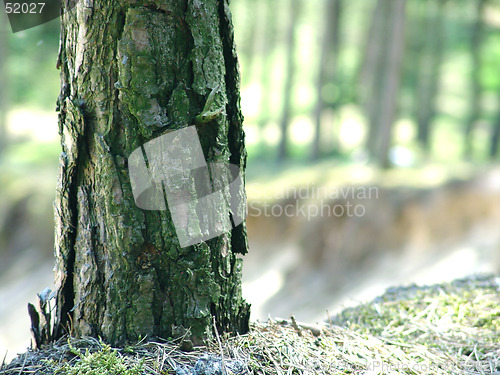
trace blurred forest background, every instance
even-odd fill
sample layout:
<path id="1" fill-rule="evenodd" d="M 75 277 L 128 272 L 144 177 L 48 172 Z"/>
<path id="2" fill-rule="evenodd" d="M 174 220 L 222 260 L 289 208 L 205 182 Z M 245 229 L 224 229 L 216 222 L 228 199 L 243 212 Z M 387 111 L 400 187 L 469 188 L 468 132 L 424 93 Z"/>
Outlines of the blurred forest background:
<path id="1" fill-rule="evenodd" d="M 241 92 L 248 152 L 247 188 L 250 207 L 248 222 L 251 250 L 245 265 L 245 291 L 254 308 L 253 318 L 294 313 L 303 320 L 326 318 L 325 312 L 350 298 L 361 299 L 381 291 L 364 294 L 369 285 L 386 285 L 423 279 L 408 277 L 439 263 L 445 268 L 433 268 L 438 276 L 458 277 L 469 272 L 500 272 L 499 240 L 500 183 L 496 166 L 500 158 L 500 1 L 490 0 L 230 0 L 242 77 Z M 56 68 L 59 32 L 58 20 L 14 34 L 10 31 L 4 12 L 0 13 L 0 355 L 9 349 L 9 358 L 28 345 L 29 325 L 26 303 L 35 301 L 35 294 L 52 283 L 53 220 L 52 208 L 60 148 L 55 104 L 59 91 L 59 73 Z M 362 217 L 289 217 L 283 214 L 257 215 L 268 202 L 278 207 L 322 204 L 332 205 L 362 204 L 367 214 Z M 330 192 L 345 186 L 377 186 L 378 195 L 370 200 L 318 197 L 313 193 L 316 186 L 326 186 Z M 307 196 L 297 197 L 295 188 L 307 186 Z"/>

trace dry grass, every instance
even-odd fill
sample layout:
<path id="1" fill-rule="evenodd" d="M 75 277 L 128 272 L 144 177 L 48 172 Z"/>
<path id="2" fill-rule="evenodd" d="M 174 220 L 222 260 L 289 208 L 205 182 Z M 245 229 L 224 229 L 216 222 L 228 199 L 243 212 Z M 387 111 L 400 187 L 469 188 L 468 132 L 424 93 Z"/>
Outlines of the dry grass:
<path id="1" fill-rule="evenodd" d="M 93 338 L 61 340 L 42 351 L 30 351 L 19 356 L 9 365 L 3 367 L 3 374 L 118 374 L 190 374 L 198 362 L 198 374 L 433 374 L 500 374 L 500 278 L 483 276 L 460 280 L 447 284 L 424 287 L 395 288 L 370 303 L 348 309 L 321 326 L 311 326 L 299 323 L 294 320 L 258 322 L 252 324 L 250 333 L 242 336 L 216 338 L 205 347 L 200 347 L 188 353 L 179 350 L 182 339 L 156 342 L 141 342 L 125 348 L 115 350 Z M 120 366 L 122 372 L 114 372 L 104 366 L 112 362 L 115 369 Z M 202 363 L 213 363 L 212 370 L 200 370 Z M 89 363 L 96 368 L 90 370 Z"/>

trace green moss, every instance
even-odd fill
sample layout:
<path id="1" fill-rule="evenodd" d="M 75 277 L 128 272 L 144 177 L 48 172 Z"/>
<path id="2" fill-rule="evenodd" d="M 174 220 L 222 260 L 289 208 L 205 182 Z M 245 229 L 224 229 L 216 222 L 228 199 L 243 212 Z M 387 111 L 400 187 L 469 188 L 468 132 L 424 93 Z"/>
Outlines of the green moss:
<path id="1" fill-rule="evenodd" d="M 68 363 L 60 364 L 53 360 L 47 361 L 47 364 L 53 368 L 54 374 L 69 375 L 140 375 L 143 371 L 143 360 L 131 366 L 127 365 L 123 357 L 119 354 L 117 350 L 112 348 L 108 345 L 101 342 L 101 350 L 91 353 L 87 348 L 83 355 L 80 349 L 73 347 L 68 339 L 68 343 L 73 354 L 78 357 L 78 361 L 73 364 Z"/>
<path id="2" fill-rule="evenodd" d="M 150 29 L 159 15 L 147 9 L 143 7 L 139 8 L 129 8 L 122 38 L 118 44 L 118 74 L 119 80 L 114 86 L 119 89 L 120 100 L 126 105 L 131 114 L 137 120 L 139 131 L 145 138 L 151 138 L 155 129 L 166 124 L 167 120 L 165 110 L 161 108 L 157 98 L 160 94 L 159 79 L 156 70 L 157 62 L 155 58 L 154 41 L 150 40 L 151 33 Z"/>
<path id="3" fill-rule="evenodd" d="M 189 3 L 189 8 L 186 16 L 186 20 L 190 27 L 193 39 L 194 47 L 191 53 L 193 66 L 194 76 L 193 88 L 196 92 L 201 94 L 205 92 L 207 85 L 213 88 L 220 83 L 225 73 L 223 57 L 219 31 L 219 22 L 217 18 L 217 2 L 213 1 L 195 2 Z"/>
<path id="4" fill-rule="evenodd" d="M 373 302 L 344 310 L 336 319 L 336 323 L 365 334 L 369 334 L 383 338 L 403 342 L 425 343 L 430 346 L 441 346 L 441 340 L 429 340 L 429 337 L 446 337 L 445 341 L 450 340 L 463 343 L 465 347 L 470 344 L 481 342 L 485 345 L 500 343 L 500 294 L 492 287 L 462 287 L 457 290 L 453 284 L 444 284 L 441 288 L 435 290 L 431 287 L 414 288 L 410 287 L 411 293 L 402 292 L 401 296 L 385 295 Z"/>
<path id="5" fill-rule="evenodd" d="M 176 128 L 183 125 L 187 125 L 189 120 L 189 100 L 185 90 L 180 84 L 173 92 L 167 106 L 167 110 L 169 117 L 170 122 L 174 124 Z"/>

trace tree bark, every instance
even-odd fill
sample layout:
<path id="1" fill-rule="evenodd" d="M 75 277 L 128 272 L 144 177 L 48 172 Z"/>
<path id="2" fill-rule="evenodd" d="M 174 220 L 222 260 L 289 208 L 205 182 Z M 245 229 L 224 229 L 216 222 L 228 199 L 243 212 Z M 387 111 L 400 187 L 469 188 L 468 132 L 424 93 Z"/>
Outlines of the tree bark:
<path id="1" fill-rule="evenodd" d="M 190 329 L 192 342 L 196 344 L 211 335 L 213 316 L 220 332 L 244 333 L 248 330 L 249 306 L 241 297 L 241 259 L 237 255 L 247 253 L 246 229 L 243 224 L 216 238 L 185 248 L 180 247 L 169 211 L 148 211 L 138 208 L 134 201 L 127 160 L 134 150 L 169 130 L 181 129 L 193 124 L 196 116 L 202 112 L 210 92 L 219 88 L 218 99 L 223 106 L 223 114 L 197 129 L 207 163 L 230 163 L 238 165 L 243 173 L 247 161 L 239 102 L 239 78 L 230 13 L 227 0 L 136 1 L 78 2 L 73 9 L 62 12 L 60 53 L 58 61 L 61 71 L 61 92 L 58 100 L 59 122 L 62 150 L 55 206 L 56 230 L 56 268 L 57 306 L 54 339 L 68 331 L 77 336 L 99 336 L 115 345 L 147 336 L 171 337 Z"/>

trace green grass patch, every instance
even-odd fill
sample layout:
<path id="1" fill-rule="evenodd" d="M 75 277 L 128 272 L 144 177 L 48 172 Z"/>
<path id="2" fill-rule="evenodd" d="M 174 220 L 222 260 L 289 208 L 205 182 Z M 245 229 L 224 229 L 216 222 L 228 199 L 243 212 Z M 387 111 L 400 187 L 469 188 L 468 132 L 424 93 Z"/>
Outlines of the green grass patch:
<path id="1" fill-rule="evenodd" d="M 68 346 L 70 351 L 75 357 L 72 361 L 60 363 L 53 359 L 47 360 L 46 365 L 53 369 L 55 375 L 139 375 L 143 373 L 143 361 L 139 360 L 134 363 L 129 363 L 132 361 L 126 359 L 115 349 L 99 340 L 99 349 L 93 352 L 86 348 L 83 354 L 82 350 L 73 346 L 70 340 L 68 340 Z"/>

